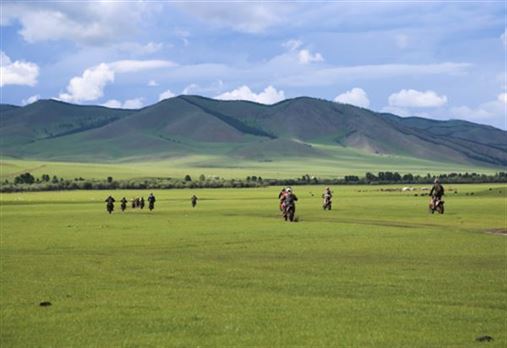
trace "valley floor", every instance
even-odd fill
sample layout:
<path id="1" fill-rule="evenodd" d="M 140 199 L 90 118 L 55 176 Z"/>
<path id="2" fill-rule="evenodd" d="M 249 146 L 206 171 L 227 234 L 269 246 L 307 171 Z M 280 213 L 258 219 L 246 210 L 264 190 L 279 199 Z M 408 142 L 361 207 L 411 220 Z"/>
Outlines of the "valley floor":
<path id="1" fill-rule="evenodd" d="M 430 215 L 427 210 L 428 197 L 420 189 L 410 192 L 388 191 L 376 186 L 334 187 L 334 210 L 322 211 L 320 197 L 323 187 L 303 186 L 294 188 L 298 196 L 297 223 L 282 222 L 277 205 L 279 188 L 156 191 L 157 202 L 154 212 L 129 208 L 121 214 L 118 203 L 113 215 L 106 214 L 104 200 L 110 192 L 117 199 L 149 195 L 147 191 L 87 191 L 2 194 L 0 199 L 1 237 L 0 262 L 0 343 L 1 347 L 62 346 L 311 346 L 462 347 L 475 346 L 477 337 L 487 335 L 495 338 L 487 347 L 506 347 L 505 318 L 507 314 L 505 213 L 506 185 L 447 185 L 446 215 Z M 196 209 L 189 206 L 192 193 L 200 198 Z M 51 306 L 39 306 L 46 300 Z"/>

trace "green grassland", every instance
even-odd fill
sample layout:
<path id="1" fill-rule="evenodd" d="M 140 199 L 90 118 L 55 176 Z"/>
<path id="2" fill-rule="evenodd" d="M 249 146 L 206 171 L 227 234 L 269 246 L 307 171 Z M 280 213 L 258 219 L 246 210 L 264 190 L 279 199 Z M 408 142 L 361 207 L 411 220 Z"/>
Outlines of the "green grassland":
<path id="1" fill-rule="evenodd" d="M 2 194 L 0 202 L 1 214 L 0 343 L 1 347 L 144 346 L 188 347 L 193 346 L 297 346 L 470 347 L 479 345 L 506 347 L 507 292 L 505 279 L 506 236 L 486 232 L 506 230 L 506 187 L 498 185 L 447 185 L 446 215 L 430 215 L 427 210 L 427 197 L 415 196 L 413 192 L 386 192 L 377 186 L 335 187 L 334 209 L 328 213 L 320 208 L 320 186 L 297 187 L 299 223 L 284 223 L 276 207 L 279 187 L 256 189 L 183 190 L 155 191 L 158 200 L 154 212 L 127 209 L 107 215 L 103 201 L 109 192 L 91 191 Z M 113 191 L 115 198 L 148 195 L 146 191 Z M 196 209 L 191 209 L 189 198 L 194 192 L 201 198 Z M 483 335 L 493 336 L 494 342 L 477 344 L 475 338 Z M 40 301 L 51 301 L 51 307 L 39 307 Z"/>
<path id="2" fill-rule="evenodd" d="M 429 172 L 433 174 L 456 172 L 476 172 L 490 174 L 497 172 L 500 168 L 493 168 L 437 162 L 390 155 L 369 155 L 357 150 L 321 145 L 314 145 L 314 147 L 331 154 L 328 158 L 277 158 L 261 161 L 247 160 L 215 155 L 203 155 L 187 156 L 162 160 L 140 160 L 106 163 L 96 163 L 58 162 L 31 160 L 23 160 L 4 157 L 0 162 L 0 180 L 12 179 L 16 176 L 27 171 L 38 177 L 44 174 L 54 175 L 68 179 L 82 177 L 86 179 L 103 179 L 110 176 L 116 179 L 126 179 L 148 177 L 183 177 L 188 174 L 195 178 L 203 174 L 207 176 L 219 176 L 227 179 L 236 178 L 243 178 L 254 175 L 266 178 L 295 178 L 307 174 L 322 177 L 342 177 L 346 175 L 357 175 L 362 176 L 373 168 L 377 171 L 397 171 L 402 174 L 408 173 L 425 175 Z"/>

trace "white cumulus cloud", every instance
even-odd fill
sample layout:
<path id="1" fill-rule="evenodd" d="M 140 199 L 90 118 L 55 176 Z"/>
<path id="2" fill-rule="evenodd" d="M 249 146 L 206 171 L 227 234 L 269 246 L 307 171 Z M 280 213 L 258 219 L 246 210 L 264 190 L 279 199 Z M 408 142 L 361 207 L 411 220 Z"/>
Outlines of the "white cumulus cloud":
<path id="1" fill-rule="evenodd" d="M 164 44 L 159 42 L 150 42 L 144 45 L 139 43 L 133 42 L 125 42 L 112 46 L 119 50 L 119 51 L 131 53 L 141 55 L 147 55 L 155 53 L 161 50 L 164 46 Z"/>
<path id="2" fill-rule="evenodd" d="M 0 87 L 3 87 L 5 85 L 24 85 L 33 86 L 37 83 L 37 79 L 39 72 L 39 67 L 34 63 L 22 61 L 13 61 L 2 51 L 0 51 Z"/>
<path id="3" fill-rule="evenodd" d="M 22 105 L 26 105 L 31 104 L 39 100 L 40 99 L 40 95 L 33 95 L 26 99 L 23 99 L 22 101 Z"/>
<path id="4" fill-rule="evenodd" d="M 317 52 L 317 53 L 312 54 L 308 49 L 303 49 L 298 52 L 298 59 L 300 63 L 305 64 L 311 63 L 314 62 L 321 62 L 324 60 L 321 54 Z"/>
<path id="5" fill-rule="evenodd" d="M 495 115 L 491 111 L 486 109 L 483 104 L 483 107 L 473 108 L 466 106 L 452 107 L 450 110 L 451 115 L 458 118 L 476 121 L 487 119 L 492 117 Z"/>
<path id="6" fill-rule="evenodd" d="M 300 49 L 303 45 L 303 41 L 295 39 L 291 39 L 281 44 L 285 48 L 289 51 L 280 57 L 286 56 L 291 57 L 295 57 L 298 63 L 303 64 L 307 64 L 316 62 L 320 62 L 324 61 L 322 54 L 317 52 L 313 54 L 308 48 L 304 48 Z"/>
<path id="7" fill-rule="evenodd" d="M 396 93 L 391 94 L 388 99 L 389 105 L 397 107 L 417 107 L 421 108 L 434 107 L 439 107 L 445 105 L 447 102 L 447 97 L 444 95 L 440 96 L 435 92 L 430 90 L 423 92 L 412 89 L 404 89 Z"/>
<path id="8" fill-rule="evenodd" d="M 335 97 L 334 101 L 336 102 L 353 105 L 366 108 L 369 107 L 370 103 L 367 94 L 363 89 L 359 88 L 354 88 L 350 90 Z"/>
<path id="9" fill-rule="evenodd" d="M 174 97 L 175 95 L 172 91 L 168 89 L 169 90 L 167 90 L 163 92 L 159 95 L 159 101 L 170 98 Z"/>
<path id="10" fill-rule="evenodd" d="M 158 86 L 158 83 L 154 80 L 150 80 L 147 84 L 148 86 L 153 87 Z"/>
<path id="11" fill-rule="evenodd" d="M 111 108 L 135 109 L 138 109 L 143 107 L 143 98 L 136 98 L 127 100 L 123 103 L 121 101 L 114 99 L 109 100 L 102 104 L 102 106 L 105 106 Z"/>
<path id="12" fill-rule="evenodd" d="M 226 92 L 215 97 L 215 99 L 226 100 L 246 100 L 264 104 L 272 104 L 276 103 L 285 99 L 284 90 L 277 90 L 271 85 L 267 87 L 263 91 L 259 93 L 254 93 L 248 86 L 244 85 L 229 92 Z"/>
<path id="13" fill-rule="evenodd" d="M 181 94 L 186 95 L 191 94 L 193 90 L 194 91 L 195 91 L 199 89 L 199 85 L 195 84 L 196 83 L 191 83 L 191 84 L 186 86 L 182 91 Z"/>
<path id="14" fill-rule="evenodd" d="M 111 108 L 120 108 L 122 107 L 122 103 L 118 100 L 114 99 L 111 99 L 102 104 L 102 106 L 108 107 Z"/>
<path id="15" fill-rule="evenodd" d="M 125 101 L 123 105 L 123 108 L 128 109 L 138 109 L 144 107 L 143 98 L 133 98 L 135 99 L 130 99 Z"/>
<path id="16" fill-rule="evenodd" d="M 69 102 L 73 102 L 90 101 L 98 99 L 103 96 L 103 92 L 106 85 L 114 81 L 116 73 L 128 73 L 171 67 L 175 66 L 175 63 L 165 60 L 122 60 L 109 63 L 102 63 L 96 66 L 86 69 L 81 76 L 73 77 L 66 88 L 67 92 L 59 94 L 59 99 Z"/>
<path id="17" fill-rule="evenodd" d="M 380 111 L 382 112 L 389 113 L 400 116 L 405 116 L 403 117 L 409 116 L 413 116 L 408 109 L 392 106 L 384 106 Z"/>
<path id="18" fill-rule="evenodd" d="M 507 127 L 506 111 L 507 97 L 507 93 L 502 93 L 497 96 L 497 99 L 485 102 L 480 104 L 476 107 L 462 106 L 450 108 L 450 112 L 451 116 L 469 121 L 489 124 L 502 129 L 506 129 Z"/>
<path id="19" fill-rule="evenodd" d="M 291 51 L 294 51 L 303 45 L 302 41 L 294 39 L 290 39 L 281 45 Z"/>
<path id="20" fill-rule="evenodd" d="M 174 62 L 166 60 L 121 60 L 117 61 L 108 64 L 111 68 L 111 69 L 118 73 L 135 72 L 146 70 L 164 68 L 177 66 Z"/>
<path id="21" fill-rule="evenodd" d="M 483 124 L 488 124 L 504 130 L 507 128 L 507 122 L 505 114 L 505 102 L 497 100 L 492 100 L 478 105 L 477 107 L 462 106 L 450 108 L 450 115 L 453 117 Z"/>
<path id="22" fill-rule="evenodd" d="M 73 77 L 70 81 L 67 87 L 67 93 L 62 93 L 59 95 L 59 99 L 69 102 L 75 102 L 95 100 L 103 96 L 103 91 L 107 83 L 114 81 L 115 73 L 111 67 L 104 63 L 102 63 L 97 66 L 85 70 L 81 76 Z"/>
<path id="23" fill-rule="evenodd" d="M 78 44 L 93 45 L 103 45 L 128 39 L 137 31 L 138 23 L 142 23 L 153 7 L 141 2 L 98 1 L 77 3 L 62 1 L 39 1 L 31 2 L 2 2 L 3 13 L 1 21 L 3 25 L 12 25 L 18 22 L 21 28 L 19 33 L 25 41 L 30 43 L 54 40 L 69 40 Z"/>

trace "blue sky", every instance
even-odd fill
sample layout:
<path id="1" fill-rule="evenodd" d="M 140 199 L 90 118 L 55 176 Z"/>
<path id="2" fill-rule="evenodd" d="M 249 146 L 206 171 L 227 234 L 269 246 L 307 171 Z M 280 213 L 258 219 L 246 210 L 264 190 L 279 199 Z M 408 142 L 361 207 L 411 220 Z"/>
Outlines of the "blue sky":
<path id="1" fill-rule="evenodd" d="M 78 104 L 96 104 L 114 107 L 137 108 L 178 94 L 196 94 L 219 99 L 245 99 L 269 104 L 288 98 L 308 96 L 348 103 L 404 116 L 416 115 L 438 119 L 458 118 L 505 128 L 506 87 L 505 58 L 507 44 L 504 2 L 452 2 L 448 1 L 390 2 L 373 1 L 357 2 L 243 2 L 209 1 L 152 2 L 148 1 L 116 2 L 105 1 L 15 2 L 3 1 L 1 15 L 1 86 L 3 103 L 22 105 L 41 99 L 54 98 Z"/>

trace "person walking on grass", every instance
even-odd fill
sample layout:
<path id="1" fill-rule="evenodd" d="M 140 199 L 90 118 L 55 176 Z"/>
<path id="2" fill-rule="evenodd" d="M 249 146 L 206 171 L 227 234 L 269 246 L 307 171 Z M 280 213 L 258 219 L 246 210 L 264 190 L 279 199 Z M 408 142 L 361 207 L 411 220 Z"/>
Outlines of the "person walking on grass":
<path id="1" fill-rule="evenodd" d="M 150 193 L 150 194 L 147 199 L 149 204 L 149 207 L 148 207 L 151 212 L 154 208 L 155 203 L 156 199 L 154 195 L 152 194 L 154 193 Z"/>
<path id="2" fill-rule="evenodd" d="M 194 209 L 197 203 L 198 197 L 196 195 L 192 195 L 191 200 L 191 204 Z"/>

